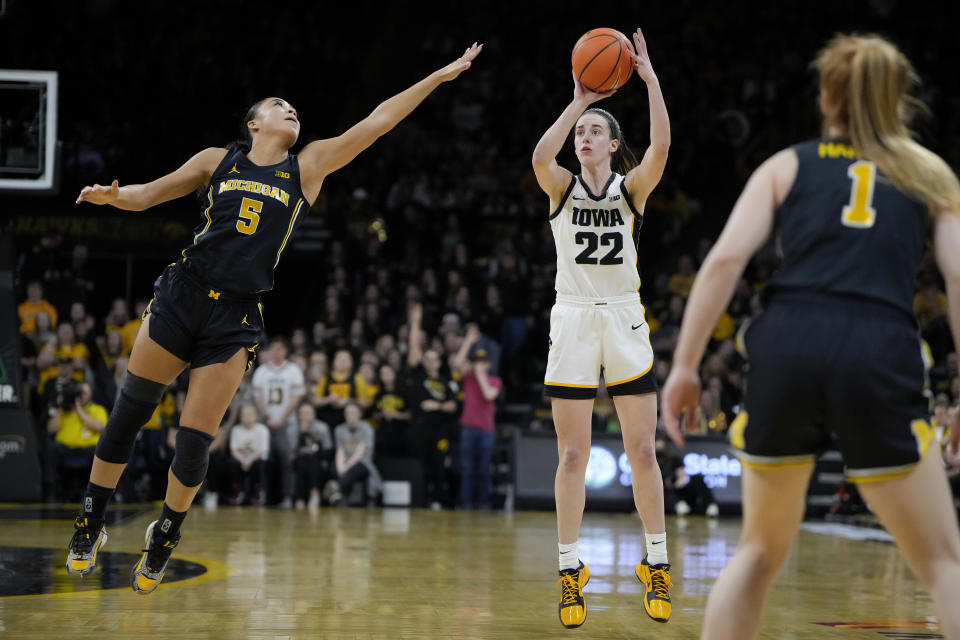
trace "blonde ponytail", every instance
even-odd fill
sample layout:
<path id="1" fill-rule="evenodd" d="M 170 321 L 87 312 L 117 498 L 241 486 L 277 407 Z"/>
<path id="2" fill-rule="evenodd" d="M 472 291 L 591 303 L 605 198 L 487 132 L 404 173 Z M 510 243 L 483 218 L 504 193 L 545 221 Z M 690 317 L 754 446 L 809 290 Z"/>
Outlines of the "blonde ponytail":
<path id="1" fill-rule="evenodd" d="M 950 167 L 938 156 L 913 140 L 907 125 L 917 113 L 929 111 L 924 103 L 909 93 L 920 83 L 912 65 L 894 45 L 877 35 L 836 35 L 819 54 L 812 65 L 819 73 L 821 89 L 825 90 L 834 109 L 824 127 L 837 126 L 845 129 L 861 156 L 875 163 L 895 186 L 926 205 L 932 213 L 948 210 L 960 216 L 960 183 Z"/>

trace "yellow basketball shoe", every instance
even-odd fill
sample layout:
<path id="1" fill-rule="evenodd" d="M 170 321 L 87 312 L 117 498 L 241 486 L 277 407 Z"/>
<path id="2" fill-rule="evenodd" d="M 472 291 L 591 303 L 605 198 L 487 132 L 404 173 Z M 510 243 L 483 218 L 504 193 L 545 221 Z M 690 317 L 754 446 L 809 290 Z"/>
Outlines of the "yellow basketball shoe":
<path id="1" fill-rule="evenodd" d="M 580 561 L 578 568 L 579 576 L 578 576 L 581 589 L 587 586 L 590 578 L 590 573 L 589 568 Z"/>
<path id="2" fill-rule="evenodd" d="M 589 570 L 581 561 L 576 569 L 567 569 L 559 572 L 560 578 L 556 584 L 562 593 L 558 611 L 561 623 L 567 628 L 575 628 L 580 626 L 585 622 L 587 610 L 582 591 L 583 587 L 589 582 L 590 575 Z"/>
<path id="3" fill-rule="evenodd" d="M 71 539 L 66 562 L 66 569 L 68 574 L 86 576 L 95 570 L 99 550 L 103 547 L 108 538 L 103 521 L 98 524 L 92 524 L 86 516 L 78 515 L 74 523 L 75 531 Z"/>
<path id="4" fill-rule="evenodd" d="M 154 591 L 163 579 L 164 571 L 173 550 L 178 544 L 180 540 L 179 534 L 173 539 L 154 532 L 156 520 L 147 527 L 145 538 L 145 548 L 140 559 L 131 572 L 131 586 L 134 591 L 141 594 L 148 594 Z"/>
<path id="5" fill-rule="evenodd" d="M 644 606 L 647 613 L 653 620 L 664 623 L 668 621 L 671 613 L 671 603 L 668 588 L 673 586 L 669 574 L 670 564 L 649 565 L 645 556 L 642 561 L 636 567 L 636 575 L 638 579 L 645 587 L 644 600 Z"/>

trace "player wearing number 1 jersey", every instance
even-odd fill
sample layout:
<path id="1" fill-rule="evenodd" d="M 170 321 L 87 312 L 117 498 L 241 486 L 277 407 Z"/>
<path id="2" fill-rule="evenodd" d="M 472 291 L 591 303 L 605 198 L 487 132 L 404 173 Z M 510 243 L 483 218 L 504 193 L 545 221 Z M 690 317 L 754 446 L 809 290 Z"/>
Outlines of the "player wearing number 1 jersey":
<path id="1" fill-rule="evenodd" d="M 318 195 L 325 177 L 343 166 L 402 120 L 440 84 L 452 80 L 469 67 L 483 46 L 474 44 L 458 59 L 377 107 L 370 115 L 338 137 L 309 143 L 296 156 L 289 152 L 301 132 L 296 110 L 281 98 L 267 98 L 251 106 L 242 124 L 242 140 L 228 148 L 209 148 L 195 155 L 177 171 L 145 185 L 84 187 L 77 200 L 138 211 L 201 189 L 204 195 L 203 218 L 192 241 L 178 261 L 167 268 L 155 284 L 155 294 L 136 339 L 121 392 L 101 436 L 67 558 L 67 573 L 85 575 L 95 570 L 99 550 L 106 541 L 104 518 L 106 507 L 132 451 L 139 429 L 150 418 L 164 391 L 185 367 L 190 366 L 189 388 L 181 416 L 161 517 L 147 527 L 145 548 L 130 576 L 134 592 L 149 594 L 160 584 L 171 553 L 180 541 L 180 526 L 207 470 L 210 443 L 253 355 L 262 329 L 261 294 L 272 289 L 274 272 L 295 226 Z"/>
<path id="2" fill-rule="evenodd" d="M 544 389 L 551 399 L 558 440 L 559 462 L 555 483 L 558 528 L 560 587 L 559 617 L 565 628 L 579 627 L 586 619 L 587 608 L 582 589 L 589 579 L 589 570 L 580 560 L 577 541 L 585 500 L 585 475 L 590 449 L 590 424 L 593 405 L 601 375 L 614 402 L 621 422 L 625 451 L 631 466 L 635 503 L 644 525 L 647 554 L 636 566 L 636 575 L 644 586 L 643 605 L 649 617 L 664 623 L 670 618 L 670 582 L 664 515 L 662 479 L 654 451 L 657 407 L 652 348 L 639 294 L 640 281 L 637 264 L 638 240 L 646 199 L 659 181 L 665 166 L 670 142 L 669 120 L 659 83 L 651 65 L 640 29 L 633 36 L 637 54 L 633 55 L 636 71 L 646 84 L 650 107 L 650 145 L 639 165 L 628 150 L 616 119 L 609 112 L 587 106 L 609 95 L 590 92 L 575 79 L 574 99 L 540 140 L 533 154 L 533 164 L 539 185 L 550 197 L 550 220 L 557 249 L 556 303 L 551 313 L 550 343 Z M 575 176 L 557 164 L 556 158 L 571 128 L 581 171 Z"/>
<path id="3" fill-rule="evenodd" d="M 729 440 L 743 462 L 744 524 L 739 547 L 710 592 L 702 634 L 706 640 L 755 638 L 766 594 L 783 564 L 805 511 L 806 489 L 817 458 L 835 434 L 849 478 L 895 538 L 909 566 L 932 595 L 944 638 L 960 639 L 960 611 L 955 602 L 960 583 L 960 538 L 925 392 L 925 365 L 913 309 L 914 280 L 931 226 L 936 259 L 945 278 L 954 342 L 960 339 L 960 185 L 950 168 L 938 157 L 912 140 L 906 122 L 916 102 L 907 93 L 916 79 L 910 63 L 891 43 L 877 36 L 836 36 L 816 59 L 825 137 L 775 153 L 751 176 L 720 237 L 701 268 L 692 289 L 663 398 L 663 420 L 672 439 L 683 444 L 677 418 L 684 413 L 694 420 L 701 391 L 696 369 L 712 330 L 749 259 L 767 240 L 777 224 L 784 260 L 767 286 L 764 312 L 744 331 L 743 342 L 750 366 L 741 410 L 729 429 Z M 817 576 L 835 590 L 845 571 L 825 564 Z M 954 424 L 948 453 L 955 456 L 960 429 Z"/>

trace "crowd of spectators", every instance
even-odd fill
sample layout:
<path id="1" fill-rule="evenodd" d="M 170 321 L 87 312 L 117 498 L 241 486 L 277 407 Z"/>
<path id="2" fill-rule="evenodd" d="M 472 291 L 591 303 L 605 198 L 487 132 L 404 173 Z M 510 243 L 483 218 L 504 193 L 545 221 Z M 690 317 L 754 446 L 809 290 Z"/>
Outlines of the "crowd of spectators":
<path id="1" fill-rule="evenodd" d="M 400 298 L 385 300 L 374 283 L 363 288 L 360 305 L 340 305 L 342 294 L 333 283 L 328 288 L 324 320 L 266 340 L 233 401 L 215 442 L 206 500 L 234 504 L 277 504 L 281 507 L 377 501 L 382 487 L 378 466 L 384 460 L 403 458 L 418 461 L 428 504 L 435 507 L 492 507 L 493 473 L 497 436 L 506 439 L 503 421 L 512 428 L 551 429 L 549 403 L 542 393 L 543 345 L 528 338 L 548 331 L 546 315 L 525 323 L 512 353 L 506 348 L 512 338 L 506 316 L 489 305 L 457 305 L 455 292 L 463 287 L 455 277 L 442 289 L 427 275 L 418 286 L 409 282 Z M 47 496 L 67 498 L 68 480 L 88 469 L 96 441 L 119 389 L 141 316 L 127 314 L 128 301 L 116 298 L 102 318 L 92 316 L 82 301 L 67 299 L 55 306 L 45 294 L 43 281 L 30 280 L 19 308 L 23 377 L 37 422 L 48 435 L 43 455 Z M 737 335 L 761 309 L 762 281 L 745 277 L 738 283 L 732 301 L 718 323 L 701 368 L 702 391 L 699 422 L 690 429 L 696 434 L 722 436 L 740 409 L 745 362 L 737 347 Z M 119 494 L 125 500 L 154 499 L 162 493 L 188 380 L 185 373 L 173 384 L 142 433 Z M 933 418 L 939 428 L 947 424 L 942 410 L 960 400 L 960 374 L 946 315 L 946 299 L 929 276 L 920 279 L 914 305 L 930 364 L 930 394 L 938 409 Z M 691 283 L 704 254 L 678 256 L 676 271 L 655 277 L 652 296 L 645 298 L 659 384 L 665 380 Z M 593 430 L 618 431 L 619 421 L 609 397 L 601 391 L 596 403 Z M 690 478 L 667 456 L 662 460 L 668 493 L 691 495 Z M 506 401 L 527 409 L 504 420 Z M 330 310 L 355 308 L 355 315 L 342 320 Z M 508 269 L 517 257 L 505 252 L 498 263 Z M 695 491 L 695 503 L 710 507 L 703 491 Z M 133 306 L 142 313 L 148 302 L 139 300 Z M 767 274 L 769 269 L 756 265 L 752 273 Z M 385 325 L 368 322 L 383 317 Z"/>
<path id="2" fill-rule="evenodd" d="M 167 172 L 204 146 L 225 144 L 246 107 L 267 93 L 283 95 L 298 107 L 304 124 L 303 141 L 339 133 L 380 101 L 459 53 L 466 42 L 482 39 L 486 49 L 469 73 L 433 94 L 410 118 L 327 182 L 306 223 L 325 232 L 319 249 L 296 233 L 277 273 L 277 290 L 265 298 L 266 324 L 273 340 L 242 387 L 213 449 L 220 451 L 223 500 L 310 503 L 375 497 L 379 489 L 377 461 L 395 457 L 420 460 L 429 503 L 487 505 L 482 488 L 458 480 L 459 469 L 478 469 L 477 482 L 489 488 L 489 405 L 532 407 L 519 426 L 550 429 L 548 404 L 541 393 L 556 262 L 545 198 L 535 184 L 528 158 L 538 138 L 562 110 L 571 93 L 567 49 L 585 29 L 581 3 L 554 1 L 548 18 L 523 11 L 508 21 L 482 7 L 432 14 L 429 26 L 412 21 L 403 6 L 360 1 L 351 10 L 371 10 L 405 37 L 400 48 L 394 35 L 373 36 L 361 51 L 333 35 L 317 37 L 345 9 L 301 10 L 289 3 L 259 26 L 261 42 L 297 43 L 296 65 L 283 46 L 240 48 L 232 37 L 247 19 L 220 0 L 200 7 L 169 5 L 144 32 L 138 14 L 119 3 L 73 3 L 57 26 L 67 43 L 83 37 L 93 44 L 68 55 L 30 45 L 38 36 L 28 28 L 8 32 L 12 66 L 61 69 L 64 190 L 96 181 L 140 182 Z M 949 66 L 955 38 L 927 46 L 939 27 L 936 12 L 921 12 L 898 0 L 875 0 L 856 7 L 830 2 L 815 9 L 745 2 L 740 10 L 683 0 L 639 16 L 670 111 L 674 142 L 664 178 L 647 203 L 638 262 L 660 384 L 666 377 L 690 286 L 749 171 L 780 147 L 818 134 L 814 84 L 806 63 L 833 32 L 853 28 L 886 32 L 906 51 L 925 80 L 922 96 L 939 116 L 920 125 L 922 140 L 956 166 L 960 160 L 960 119 L 945 117 L 959 106 L 960 78 Z M 62 442 L 75 430 L 88 441 L 97 430 L 97 411 L 63 401 L 74 382 L 90 384 L 91 403 L 110 409 L 147 299 L 110 299 L 124 291 L 123 278 L 105 268 L 82 243 L 52 234 L 19 240 L 24 367 L 38 421 Z M 736 348 L 736 333 L 761 310 L 760 290 L 777 264 L 773 242 L 750 264 L 717 328 L 702 367 L 701 433 L 723 434 L 739 409 L 745 363 Z M 919 273 L 915 310 L 930 354 L 932 395 L 955 404 L 960 386 L 941 283 L 928 259 Z M 174 385 L 138 444 L 129 499 L 161 487 L 184 384 Z M 646 94 L 636 80 L 602 105 L 618 116 L 628 142 L 641 149 L 646 137 Z M 121 69 L 133 45 L 113 33 L 140 33 L 137 48 L 152 76 L 132 90 L 109 73 L 91 77 L 80 68 Z M 183 95 L 203 96 L 203 119 L 169 112 L 171 84 Z M 600 395 L 594 422 L 598 430 L 618 429 L 612 402 Z M 47 446 L 47 469 L 83 462 Z M 52 428 L 55 411 L 80 418 L 68 429 Z M 183 74 L 182 68 L 217 68 L 215 91 L 207 74 Z M 590 19 L 627 29 L 620 12 Z M 19 2 L 7 20 L 40 9 Z M 180 206 L 178 217 L 195 221 L 196 211 Z M 561 163 L 572 168 L 575 161 L 567 149 Z M 292 465 L 260 464 L 281 457 Z M 172 245 L 186 238 L 157 238 Z"/>
<path id="3" fill-rule="evenodd" d="M 335 504 L 345 501 L 377 502 L 382 489 L 378 461 L 399 458 L 418 460 L 429 504 L 435 508 L 462 506 L 490 508 L 496 404 L 503 382 L 492 372 L 491 353 L 503 352 L 497 341 L 482 335 L 479 327 L 449 312 L 434 336 L 423 330 L 423 305 L 410 304 L 406 321 L 395 333 L 384 332 L 369 342 L 359 330 L 348 336 L 330 333 L 323 322 L 266 341 L 244 378 L 213 443 L 205 500 L 235 504 L 277 504 L 282 507 Z M 26 399 L 41 432 L 45 495 L 50 499 L 71 499 L 81 485 L 76 478 L 89 470 L 98 438 L 119 390 L 142 316 L 128 316 L 126 301 L 117 298 L 101 320 L 91 315 L 82 301 L 67 301 L 61 311 L 45 296 L 42 281 L 30 280 L 27 297 L 19 305 L 22 376 Z M 155 499 L 161 497 L 181 411 L 190 382 L 187 370 L 170 387 L 141 434 L 117 496 L 124 501 Z M 147 302 L 137 302 L 136 308 L 142 315 Z"/>

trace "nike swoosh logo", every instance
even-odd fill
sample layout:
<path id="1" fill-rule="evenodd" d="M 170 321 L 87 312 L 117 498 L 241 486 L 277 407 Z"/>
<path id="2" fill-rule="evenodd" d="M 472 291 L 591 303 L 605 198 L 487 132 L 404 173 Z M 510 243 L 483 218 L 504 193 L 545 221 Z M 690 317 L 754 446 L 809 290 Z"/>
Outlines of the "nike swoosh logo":
<path id="1" fill-rule="evenodd" d="M 652 545 L 662 544 L 662 541 L 658 541 L 660 542 L 651 542 L 651 546 Z"/>
<path id="2" fill-rule="evenodd" d="M 630 328 L 633 330 L 635 330 L 642 326 L 645 323 L 641 322 L 640 324 L 634 325 Z"/>
<path id="3" fill-rule="evenodd" d="M 582 197 L 572 196 L 572 200 L 584 200 L 586 199 Z"/>

